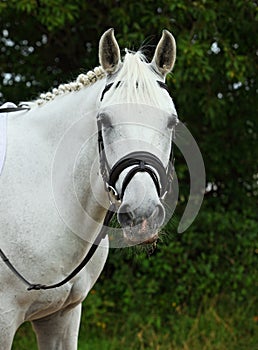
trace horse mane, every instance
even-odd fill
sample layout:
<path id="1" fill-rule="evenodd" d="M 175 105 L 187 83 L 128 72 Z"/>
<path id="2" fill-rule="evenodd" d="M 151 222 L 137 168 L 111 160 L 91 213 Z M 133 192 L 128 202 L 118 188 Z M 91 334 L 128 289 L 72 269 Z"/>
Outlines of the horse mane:
<path id="1" fill-rule="evenodd" d="M 89 71 L 85 74 L 80 74 L 75 81 L 68 83 L 64 84 L 60 84 L 57 88 L 52 88 L 54 89 L 50 92 L 45 93 L 41 93 L 39 97 L 35 102 L 38 106 L 40 106 L 51 100 L 55 99 L 55 97 L 74 91 L 78 91 L 85 87 L 92 85 L 97 81 L 103 78 L 106 74 L 101 66 L 99 66 L 94 68 L 94 69 Z"/>
<path id="2" fill-rule="evenodd" d="M 121 67 L 114 75 L 115 79 L 111 77 L 113 84 L 104 97 L 101 105 L 106 106 L 121 103 L 136 103 L 145 104 L 160 108 L 164 110 L 168 102 L 166 93 L 162 92 L 157 82 L 156 81 L 161 79 L 159 75 L 155 71 L 150 63 L 148 63 L 146 57 L 141 51 L 133 52 L 126 49 L 126 53 L 123 60 Z M 61 84 L 50 92 L 40 94 L 39 98 L 35 102 L 38 106 L 42 105 L 58 96 L 74 91 L 78 91 L 85 87 L 92 85 L 97 81 L 102 79 L 106 74 L 104 70 L 100 65 L 85 74 L 80 74 L 75 81 L 65 84 Z"/>

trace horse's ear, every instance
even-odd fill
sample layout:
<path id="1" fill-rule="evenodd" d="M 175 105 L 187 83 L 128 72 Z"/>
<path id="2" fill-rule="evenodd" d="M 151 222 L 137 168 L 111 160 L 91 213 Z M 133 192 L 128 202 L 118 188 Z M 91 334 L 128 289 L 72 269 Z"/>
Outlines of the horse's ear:
<path id="1" fill-rule="evenodd" d="M 163 76 L 164 76 L 172 70 L 175 62 L 176 56 L 176 45 L 175 40 L 173 36 L 169 31 L 165 30 L 163 30 L 161 39 L 160 40 L 156 48 L 152 62 L 151 62 L 155 69 Z"/>
<path id="2" fill-rule="evenodd" d="M 115 38 L 114 33 L 114 29 L 112 28 L 108 30 L 102 35 L 102 36 L 99 43 L 99 58 L 100 64 L 106 72 L 106 73 L 110 74 L 114 73 L 117 69 L 120 62 L 120 51 L 119 46 Z"/>

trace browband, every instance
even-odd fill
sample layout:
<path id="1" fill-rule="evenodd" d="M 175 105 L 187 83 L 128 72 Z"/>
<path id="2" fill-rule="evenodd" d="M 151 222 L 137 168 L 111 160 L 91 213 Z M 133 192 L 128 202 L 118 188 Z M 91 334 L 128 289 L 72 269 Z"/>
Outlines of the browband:
<path id="1" fill-rule="evenodd" d="M 100 101 L 102 101 L 106 92 L 110 90 L 110 89 L 114 83 L 115 82 L 110 82 L 112 83 L 107 84 L 102 92 L 101 96 Z M 161 88 L 165 89 L 169 94 L 169 90 L 167 84 L 159 80 L 157 80 L 157 82 Z M 116 85 L 116 88 L 120 85 L 121 81 L 118 81 Z M 137 85 L 138 87 L 138 84 Z"/>

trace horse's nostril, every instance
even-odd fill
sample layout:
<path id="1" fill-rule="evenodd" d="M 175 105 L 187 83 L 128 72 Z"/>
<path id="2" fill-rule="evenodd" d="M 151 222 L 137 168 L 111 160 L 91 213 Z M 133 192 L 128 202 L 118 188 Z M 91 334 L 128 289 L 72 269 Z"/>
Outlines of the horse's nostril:
<path id="1" fill-rule="evenodd" d="M 119 222 L 123 227 L 134 226 L 138 224 L 140 224 L 145 220 L 149 221 L 150 224 L 153 225 L 152 224 L 156 227 L 160 227 L 163 223 L 165 219 L 165 211 L 163 205 L 159 204 L 156 206 L 151 215 L 146 217 L 145 215 L 137 215 L 137 211 L 132 211 L 130 205 L 126 204 L 123 204 L 119 209 L 117 217 Z"/>
<path id="2" fill-rule="evenodd" d="M 158 204 L 160 205 L 157 205 L 153 212 L 151 216 L 151 220 L 152 218 L 153 222 L 155 222 L 158 227 L 162 225 L 165 219 L 165 210 L 163 206 L 164 205 Z"/>
<path id="3" fill-rule="evenodd" d="M 119 208 L 118 215 L 117 215 L 119 223 L 123 226 L 131 226 L 133 222 L 134 218 L 134 216 L 132 212 L 130 210 L 130 206 L 126 204 L 124 205 L 123 205 Z"/>

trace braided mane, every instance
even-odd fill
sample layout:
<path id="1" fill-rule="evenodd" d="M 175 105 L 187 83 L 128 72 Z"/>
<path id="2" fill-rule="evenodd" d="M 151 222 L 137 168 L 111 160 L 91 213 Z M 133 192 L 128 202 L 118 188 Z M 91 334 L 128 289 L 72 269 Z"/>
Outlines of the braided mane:
<path id="1" fill-rule="evenodd" d="M 105 75 L 104 69 L 100 66 L 95 68 L 94 69 L 93 71 L 89 71 L 85 74 L 81 74 L 77 77 L 76 81 L 65 84 L 61 84 L 56 88 L 55 88 L 50 92 L 45 93 L 41 93 L 39 97 L 35 102 L 36 104 L 40 106 L 51 100 L 55 99 L 55 97 L 62 95 L 69 92 L 82 90 L 81 89 L 84 87 L 89 86 L 93 84 L 98 80 L 102 79 Z"/>

